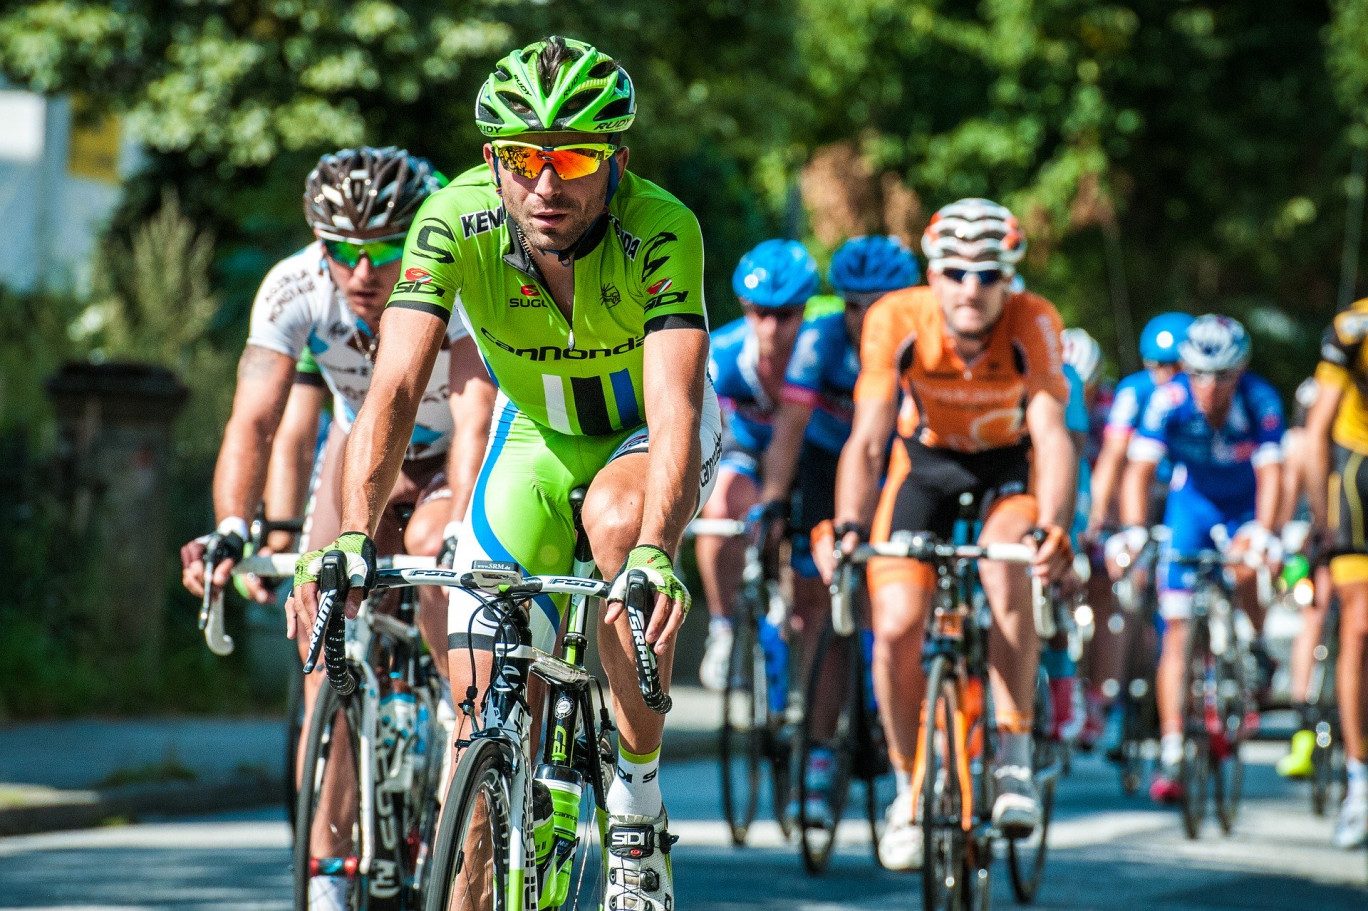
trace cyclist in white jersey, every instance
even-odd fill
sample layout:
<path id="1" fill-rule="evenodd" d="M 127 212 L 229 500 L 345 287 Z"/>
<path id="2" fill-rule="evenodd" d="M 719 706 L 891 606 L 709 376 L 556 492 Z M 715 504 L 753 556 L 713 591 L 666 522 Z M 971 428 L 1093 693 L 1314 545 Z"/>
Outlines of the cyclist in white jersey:
<path id="1" fill-rule="evenodd" d="M 303 207 L 316 241 L 276 265 L 266 276 L 254 301 L 248 342 L 239 363 L 237 389 L 216 468 L 213 489 L 217 529 L 182 547 L 183 583 L 194 595 L 203 594 L 203 560 L 207 551 L 215 558 L 214 585 L 226 585 L 248 534 L 247 520 L 262 500 L 271 448 L 289 399 L 319 407 L 322 397 L 291 396 L 292 387 L 311 374 L 297 371 L 298 359 L 309 354 L 334 400 L 334 418 L 311 495 L 303 545 L 309 550 L 331 540 L 340 532 L 340 458 L 352 422 L 370 385 L 380 315 L 398 279 L 404 237 L 421 203 L 443 183 L 427 161 L 392 147 L 346 150 L 323 157 L 308 178 Z M 389 505 L 414 507 L 406 532 L 393 509 L 388 509 L 377 536 L 381 553 L 436 554 L 442 543 L 444 528 L 464 511 L 486 442 L 494 393 L 477 352 L 458 321 L 447 329 Z M 344 769 L 325 788 L 316 822 L 315 845 L 325 845 L 324 830 L 347 830 L 346 815 L 356 812 L 342 796 L 353 791 Z M 446 609 L 441 594 L 429 594 L 422 602 L 418 621 L 445 678 Z M 345 879 L 316 876 L 310 887 L 311 907 L 327 908 L 344 897 Z M 317 673 L 305 679 L 305 720 L 323 679 Z M 309 417 L 294 415 L 290 426 L 306 423 Z"/>

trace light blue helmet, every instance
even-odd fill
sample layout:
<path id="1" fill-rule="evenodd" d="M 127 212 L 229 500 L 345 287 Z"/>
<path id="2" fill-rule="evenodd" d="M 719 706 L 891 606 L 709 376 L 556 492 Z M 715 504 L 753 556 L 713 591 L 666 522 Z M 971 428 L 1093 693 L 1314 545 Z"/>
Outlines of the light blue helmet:
<path id="1" fill-rule="evenodd" d="M 1226 316 L 1209 314 L 1195 319 L 1189 327 L 1185 340 L 1179 344 L 1180 359 L 1185 368 L 1200 372 L 1217 372 L 1241 368 L 1248 364 L 1252 351 L 1252 345 L 1249 335 L 1239 322 Z"/>
<path id="2" fill-rule="evenodd" d="M 773 239 L 762 242 L 743 256 L 737 266 L 732 279 L 733 289 L 738 297 L 758 307 L 785 307 L 804 303 L 818 291 L 818 264 L 800 242 L 788 240 Z"/>
<path id="3" fill-rule="evenodd" d="M 857 293 L 886 292 L 916 285 L 920 280 L 920 267 L 911 252 L 897 237 L 874 235 L 851 238 L 839 247 L 833 256 L 827 276 L 830 284 L 840 293 Z"/>
<path id="4" fill-rule="evenodd" d="M 1156 316 L 1147 323 L 1142 331 L 1139 342 L 1139 350 L 1142 361 L 1164 364 L 1173 364 L 1180 360 L 1179 347 L 1187 335 L 1188 330 L 1194 320 L 1189 314 L 1178 312 L 1168 312 Z"/>

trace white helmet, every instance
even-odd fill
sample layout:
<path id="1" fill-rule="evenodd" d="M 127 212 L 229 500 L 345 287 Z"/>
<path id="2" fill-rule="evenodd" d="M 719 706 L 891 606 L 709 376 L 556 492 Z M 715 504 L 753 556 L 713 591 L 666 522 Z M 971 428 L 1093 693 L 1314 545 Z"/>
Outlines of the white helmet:
<path id="1" fill-rule="evenodd" d="M 966 198 L 942 207 L 932 218 L 922 236 L 922 248 L 932 269 L 954 268 L 975 271 L 998 269 L 1011 274 L 1024 254 L 1026 242 L 1015 216 L 1006 208 L 987 199 Z"/>
<path id="2" fill-rule="evenodd" d="M 1239 322 L 1223 315 L 1208 314 L 1195 319 L 1188 329 L 1186 338 L 1179 346 L 1180 359 L 1186 369 L 1199 372 L 1218 372 L 1242 368 L 1248 364 L 1252 353 L 1252 345 L 1249 335 Z"/>
<path id="3" fill-rule="evenodd" d="M 1100 377 L 1102 362 L 1102 353 L 1099 343 L 1082 328 L 1070 328 L 1064 330 L 1061 336 L 1063 361 L 1073 367 L 1085 385 L 1092 385 Z"/>

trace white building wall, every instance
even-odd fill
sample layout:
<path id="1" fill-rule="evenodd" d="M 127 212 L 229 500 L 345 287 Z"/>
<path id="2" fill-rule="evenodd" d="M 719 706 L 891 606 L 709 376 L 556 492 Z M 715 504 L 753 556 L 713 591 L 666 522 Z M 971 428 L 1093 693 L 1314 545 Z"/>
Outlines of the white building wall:
<path id="1" fill-rule="evenodd" d="M 0 285 L 21 292 L 41 291 L 68 292 L 87 297 L 91 292 L 96 244 L 121 196 L 121 183 L 138 163 L 137 146 L 120 134 L 117 139 L 117 164 L 114 169 L 91 167 L 89 155 L 82 152 L 72 159 L 73 126 L 72 105 L 67 98 L 47 98 L 23 91 L 0 89 L 0 233 L 7 241 L 0 245 Z"/>

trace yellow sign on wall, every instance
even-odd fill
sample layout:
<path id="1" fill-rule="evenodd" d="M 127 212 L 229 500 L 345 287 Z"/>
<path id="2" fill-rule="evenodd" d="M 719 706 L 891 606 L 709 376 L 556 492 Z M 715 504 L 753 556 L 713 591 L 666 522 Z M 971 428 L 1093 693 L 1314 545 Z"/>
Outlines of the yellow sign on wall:
<path id="1" fill-rule="evenodd" d="M 120 180 L 119 167 L 121 130 L 118 116 L 107 113 L 95 113 L 85 98 L 74 96 L 71 105 L 72 116 L 68 158 L 68 172 L 73 176 L 86 178 L 109 184 L 118 184 Z"/>

